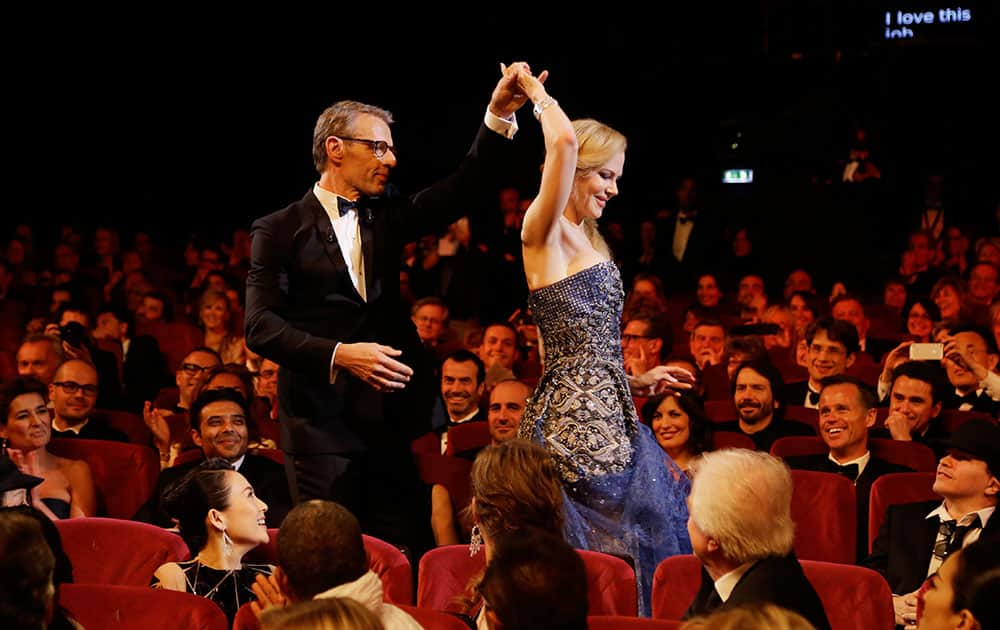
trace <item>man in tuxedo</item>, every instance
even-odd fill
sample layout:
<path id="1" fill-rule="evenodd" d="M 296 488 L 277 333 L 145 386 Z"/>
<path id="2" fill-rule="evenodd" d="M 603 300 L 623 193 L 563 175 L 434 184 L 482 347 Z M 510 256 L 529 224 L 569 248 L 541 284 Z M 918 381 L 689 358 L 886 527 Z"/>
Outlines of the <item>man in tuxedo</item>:
<path id="1" fill-rule="evenodd" d="M 449 427 L 470 422 L 484 422 L 485 418 L 480 406 L 485 387 L 485 365 L 477 355 L 469 350 L 462 349 L 452 352 L 443 362 L 441 368 L 440 391 L 447 417 L 442 425 L 435 427 L 435 431 L 440 437 L 440 451 L 443 455 L 447 450 Z"/>
<path id="2" fill-rule="evenodd" d="M 268 507 L 266 518 L 268 527 L 278 528 L 292 506 L 285 470 L 281 465 L 268 458 L 247 452 L 248 438 L 247 420 L 249 416 L 246 401 L 237 390 L 230 389 L 205 390 L 190 406 L 191 436 L 206 458 L 219 457 L 228 462 L 249 481 L 255 493 Z M 170 527 L 174 524 L 164 508 L 164 497 L 172 484 L 201 463 L 201 459 L 163 469 L 151 497 L 135 516 L 134 520 L 148 522 L 164 527 Z"/>
<path id="3" fill-rule="evenodd" d="M 313 159 L 320 178 L 302 199 L 253 223 L 251 267 L 247 277 L 246 340 L 250 350 L 279 363 L 279 418 L 293 496 L 296 502 L 313 498 L 332 499 L 352 510 L 367 533 L 410 548 L 415 557 L 432 545 L 426 487 L 421 484 L 410 448 L 412 439 L 427 430 L 434 393 L 433 367 L 400 303 L 398 281 L 402 244 L 448 225 L 480 202 L 491 181 L 503 170 L 504 146 L 516 130 L 515 111 L 528 100 L 517 88 L 516 74 L 526 63 L 504 67 L 473 145 L 453 175 L 410 197 L 404 197 L 387 181 L 398 160 L 390 129 L 393 118 L 387 110 L 353 101 L 337 102 L 320 115 L 313 134 Z"/>
<path id="4" fill-rule="evenodd" d="M 830 451 L 825 454 L 787 457 L 786 462 L 791 468 L 824 472 L 844 475 L 855 484 L 857 505 L 857 561 L 863 560 L 867 554 L 869 500 L 871 487 L 875 479 L 885 474 L 897 472 L 913 472 L 909 468 L 874 457 L 868 448 L 868 430 L 874 425 L 876 418 L 876 397 L 871 388 L 859 380 L 843 374 L 823 379 L 819 407 L 819 425 L 821 438 Z"/>
<path id="5" fill-rule="evenodd" d="M 855 362 L 859 348 L 857 328 L 849 322 L 828 317 L 824 317 L 814 321 L 808 325 L 805 334 L 807 346 L 807 368 L 809 375 L 807 380 L 790 383 L 785 388 L 785 402 L 790 405 L 799 405 L 814 409 L 818 408 L 822 378 L 844 373 Z"/>
<path id="6" fill-rule="evenodd" d="M 688 529 L 694 554 L 702 563 L 701 587 L 685 614 L 686 618 L 753 603 L 770 603 L 799 613 L 818 629 L 829 629 L 830 625 L 818 595 L 806 577 L 793 552 L 794 526 L 791 516 L 792 481 L 790 471 L 782 461 L 763 452 L 741 449 L 727 449 L 707 453 L 695 463 L 692 488 L 689 499 Z"/>
<path id="7" fill-rule="evenodd" d="M 69 359 L 61 364 L 56 370 L 53 380 L 49 385 L 49 398 L 52 408 L 51 437 L 91 439 L 128 442 L 128 438 L 124 433 L 91 418 L 99 394 L 98 374 L 94 366 L 80 359 Z"/>
<path id="8" fill-rule="evenodd" d="M 145 400 L 154 400 L 160 389 L 169 383 L 169 375 L 165 358 L 155 338 L 150 335 L 136 335 L 134 316 L 126 309 L 117 306 L 107 305 L 98 310 L 93 336 L 98 347 L 116 355 L 122 375 L 123 395 L 122 408 L 140 414 Z"/>
<path id="9" fill-rule="evenodd" d="M 715 430 L 739 432 L 750 437 L 758 451 L 768 452 L 777 438 L 789 436 L 815 436 L 814 430 L 804 423 L 784 420 L 781 395 L 783 384 L 781 374 L 765 356 L 738 365 L 733 374 L 732 387 L 733 401 L 739 416 L 738 420 L 718 423 Z"/>
<path id="10" fill-rule="evenodd" d="M 915 617 L 916 593 L 926 578 L 935 573 L 949 554 L 978 540 L 1000 540 L 1000 520 L 995 514 L 1000 486 L 1000 427 L 988 420 L 971 420 L 960 426 L 946 442 L 947 454 L 940 460 L 933 489 L 944 500 L 891 505 L 870 554 L 863 564 L 885 576 L 892 590 L 897 624 L 912 624 Z"/>
<path id="11" fill-rule="evenodd" d="M 950 328 L 948 339 L 951 343 L 952 351 L 945 355 L 941 362 L 954 389 L 953 393 L 945 400 L 944 408 L 951 409 L 986 412 L 995 416 L 1000 415 L 1000 402 L 993 399 L 984 384 L 986 374 L 996 370 L 1000 357 L 995 337 L 988 331 L 974 325 L 962 325 Z"/>
<path id="12" fill-rule="evenodd" d="M 670 279 L 674 291 L 687 290 L 693 285 L 697 274 L 712 269 L 720 251 L 727 249 L 721 222 L 709 212 L 705 211 L 699 198 L 699 189 L 696 179 L 691 176 L 682 176 L 675 190 L 673 207 L 658 213 L 656 231 L 657 238 L 656 251 L 665 253 L 661 257 L 664 262 L 662 269 L 656 270 L 660 277 Z"/>

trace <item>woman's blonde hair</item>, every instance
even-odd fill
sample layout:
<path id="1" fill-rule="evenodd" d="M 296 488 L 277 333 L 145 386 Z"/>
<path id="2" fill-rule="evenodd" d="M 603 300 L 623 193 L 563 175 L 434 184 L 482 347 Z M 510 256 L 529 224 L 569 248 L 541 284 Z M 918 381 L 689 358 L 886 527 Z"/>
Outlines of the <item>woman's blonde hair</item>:
<path id="1" fill-rule="evenodd" d="M 385 630 L 379 618 L 360 603 L 352 599 L 332 597 L 308 600 L 286 607 L 273 607 L 265 610 L 260 618 L 261 630 Z"/>
<path id="2" fill-rule="evenodd" d="M 624 153 L 627 147 L 627 141 L 624 135 L 616 130 L 596 120 L 587 118 L 575 120 L 572 123 L 579 147 L 576 170 L 577 176 L 585 176 L 605 164 L 619 153 Z M 598 230 L 597 221 L 591 218 L 584 218 L 583 223 L 587 237 L 596 250 L 609 257 L 611 256 L 610 249 Z"/>

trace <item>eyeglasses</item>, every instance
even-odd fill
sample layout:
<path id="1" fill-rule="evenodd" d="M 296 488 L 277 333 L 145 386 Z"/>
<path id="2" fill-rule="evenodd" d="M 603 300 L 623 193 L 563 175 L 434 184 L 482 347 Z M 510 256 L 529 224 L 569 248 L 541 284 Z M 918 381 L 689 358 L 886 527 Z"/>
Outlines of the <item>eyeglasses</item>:
<path id="1" fill-rule="evenodd" d="M 639 335 L 622 333 L 621 338 L 622 343 L 630 343 L 642 339 L 649 339 L 652 338 L 648 335 Z"/>
<path id="2" fill-rule="evenodd" d="M 53 384 L 61 388 L 66 393 L 71 395 L 77 393 L 82 389 L 85 395 L 92 396 L 96 396 L 98 393 L 98 386 L 88 384 L 82 385 L 74 381 L 64 381 L 60 382 L 54 382 Z"/>
<path id="3" fill-rule="evenodd" d="M 386 141 L 380 140 L 374 140 L 346 137 L 340 137 L 341 140 L 351 142 L 359 143 L 368 145 L 372 150 L 376 158 L 381 158 L 385 155 L 386 151 L 391 151 L 397 159 L 399 155 L 396 147 L 389 145 Z"/>
<path id="4" fill-rule="evenodd" d="M 183 363 L 181 366 L 181 370 L 185 373 L 190 376 L 195 376 L 209 372 L 214 366 L 205 367 L 199 366 L 195 364 L 189 363 Z"/>

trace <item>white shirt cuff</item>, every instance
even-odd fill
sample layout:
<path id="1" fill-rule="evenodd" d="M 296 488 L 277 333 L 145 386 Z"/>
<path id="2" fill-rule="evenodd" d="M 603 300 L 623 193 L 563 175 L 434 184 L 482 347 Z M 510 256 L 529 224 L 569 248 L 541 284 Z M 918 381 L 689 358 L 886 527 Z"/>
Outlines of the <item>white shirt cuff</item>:
<path id="1" fill-rule="evenodd" d="M 341 342 L 338 342 L 335 347 L 333 352 L 331 356 L 330 367 L 330 372 L 329 383 L 334 385 L 339 369 L 335 365 L 335 359 L 337 350 L 341 344 Z"/>
<path id="2" fill-rule="evenodd" d="M 487 109 L 484 121 L 485 125 L 491 130 L 511 140 L 518 130 L 518 126 L 515 113 L 508 119 L 501 118 L 490 112 L 488 107 Z"/>

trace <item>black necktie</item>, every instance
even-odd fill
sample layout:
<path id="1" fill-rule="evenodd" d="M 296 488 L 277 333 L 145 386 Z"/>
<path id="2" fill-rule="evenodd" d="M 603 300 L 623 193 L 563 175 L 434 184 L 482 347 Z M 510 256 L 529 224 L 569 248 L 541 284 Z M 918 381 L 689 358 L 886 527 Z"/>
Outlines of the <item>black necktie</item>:
<path id="1" fill-rule="evenodd" d="M 343 216 L 352 210 L 356 210 L 357 206 L 357 201 L 351 201 L 346 199 L 342 197 L 337 197 L 339 215 Z"/>
<path id="2" fill-rule="evenodd" d="M 962 548 L 962 544 L 966 534 L 969 529 L 980 527 L 980 518 L 977 513 L 968 524 L 956 526 L 956 520 L 942 520 L 939 529 L 938 539 L 933 550 L 934 555 L 943 561 L 950 554 Z"/>
<path id="3" fill-rule="evenodd" d="M 843 475 L 851 481 L 856 482 L 861 467 L 856 463 L 844 465 L 840 465 L 833 461 L 829 460 L 828 459 L 830 472 L 832 472 Z"/>
<path id="4" fill-rule="evenodd" d="M 808 400 L 810 404 L 814 405 L 818 405 L 820 396 L 820 393 L 809 390 L 808 393 Z"/>

